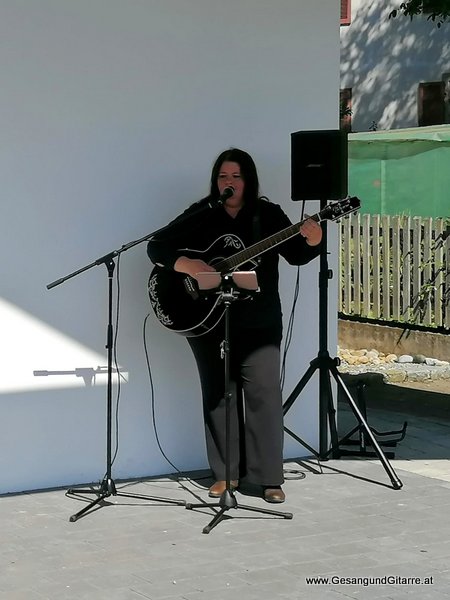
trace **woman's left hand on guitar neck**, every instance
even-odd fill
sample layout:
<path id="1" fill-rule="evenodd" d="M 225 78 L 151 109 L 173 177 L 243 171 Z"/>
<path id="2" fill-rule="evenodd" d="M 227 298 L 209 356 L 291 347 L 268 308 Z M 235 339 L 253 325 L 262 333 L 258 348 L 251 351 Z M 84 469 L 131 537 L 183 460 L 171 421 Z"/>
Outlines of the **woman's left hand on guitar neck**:
<path id="1" fill-rule="evenodd" d="M 321 242 L 322 238 L 322 229 L 319 223 L 312 219 L 308 219 L 300 225 L 300 234 L 305 238 L 308 245 L 313 246 L 317 246 Z"/>

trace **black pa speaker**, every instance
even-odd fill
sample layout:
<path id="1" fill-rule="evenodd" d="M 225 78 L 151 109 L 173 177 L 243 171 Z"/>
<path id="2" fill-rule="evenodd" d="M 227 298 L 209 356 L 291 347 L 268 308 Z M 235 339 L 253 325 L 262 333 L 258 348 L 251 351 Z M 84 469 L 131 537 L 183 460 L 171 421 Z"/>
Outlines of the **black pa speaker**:
<path id="1" fill-rule="evenodd" d="M 293 201 L 308 200 L 338 200 L 346 197 L 348 193 L 348 156 L 347 133 L 340 130 L 318 130 L 314 131 L 301 131 L 291 134 L 291 197 Z"/>

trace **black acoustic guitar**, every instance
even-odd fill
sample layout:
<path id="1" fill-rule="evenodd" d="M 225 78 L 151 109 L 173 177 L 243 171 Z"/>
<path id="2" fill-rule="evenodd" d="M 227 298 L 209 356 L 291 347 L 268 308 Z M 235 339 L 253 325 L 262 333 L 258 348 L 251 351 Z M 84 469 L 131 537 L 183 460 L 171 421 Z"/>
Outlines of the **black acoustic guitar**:
<path id="1" fill-rule="evenodd" d="M 225 312 L 219 294 L 204 295 L 200 293 L 196 280 L 190 276 L 162 267 L 156 266 L 151 273 L 148 283 L 148 292 L 152 308 L 159 322 L 168 329 L 187 337 L 199 336 L 209 331 L 218 324 Z M 299 227 L 305 220 L 292 225 L 247 248 L 237 236 L 230 234 L 221 236 L 210 246 L 204 250 L 183 250 L 183 256 L 200 259 L 211 265 L 222 275 L 233 272 L 265 252 L 299 233 Z M 330 220 L 334 221 L 359 209 L 361 201 L 356 197 L 350 197 L 328 205 L 318 213 L 308 218 L 317 221 Z"/>

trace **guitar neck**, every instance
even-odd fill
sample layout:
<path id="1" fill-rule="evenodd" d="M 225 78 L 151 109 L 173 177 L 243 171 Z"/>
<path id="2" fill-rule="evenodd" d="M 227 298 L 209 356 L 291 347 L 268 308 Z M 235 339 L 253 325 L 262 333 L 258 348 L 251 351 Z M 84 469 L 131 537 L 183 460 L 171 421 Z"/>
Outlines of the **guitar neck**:
<path id="1" fill-rule="evenodd" d="M 292 237 L 300 233 L 299 228 L 307 219 L 312 219 L 319 223 L 322 219 L 320 213 L 316 214 L 288 227 L 274 234 L 263 240 L 258 242 L 228 258 L 218 262 L 214 266 L 217 271 L 224 273 L 231 271 L 287 240 Z"/>

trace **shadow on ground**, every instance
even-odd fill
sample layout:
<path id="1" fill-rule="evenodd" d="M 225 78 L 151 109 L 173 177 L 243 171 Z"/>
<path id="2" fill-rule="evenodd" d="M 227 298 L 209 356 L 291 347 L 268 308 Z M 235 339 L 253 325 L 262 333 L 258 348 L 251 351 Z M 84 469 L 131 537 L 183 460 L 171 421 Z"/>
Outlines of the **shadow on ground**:
<path id="1" fill-rule="evenodd" d="M 450 394 L 427 389 L 427 384 L 415 383 L 400 385 L 385 383 L 379 374 L 365 374 L 363 375 L 343 375 L 343 382 L 365 417 L 367 424 L 378 432 L 401 431 L 407 422 L 405 436 L 397 444 L 387 443 L 402 436 L 399 435 L 377 435 L 376 438 L 383 451 L 391 453 L 395 458 L 407 460 L 450 459 Z M 359 423 L 352 411 L 351 403 L 342 389 L 338 391 L 338 431 L 340 440 L 355 428 Z M 344 445 L 343 449 L 350 447 L 357 452 L 360 450 L 360 429 L 350 438 L 354 445 Z M 444 391 L 449 383 L 440 386 Z M 364 452 L 359 453 L 364 457 Z"/>

